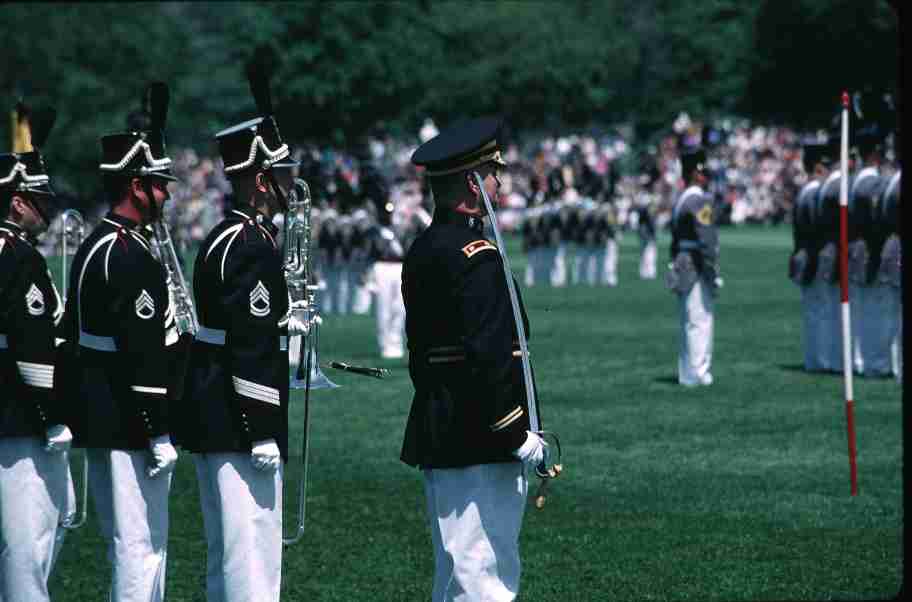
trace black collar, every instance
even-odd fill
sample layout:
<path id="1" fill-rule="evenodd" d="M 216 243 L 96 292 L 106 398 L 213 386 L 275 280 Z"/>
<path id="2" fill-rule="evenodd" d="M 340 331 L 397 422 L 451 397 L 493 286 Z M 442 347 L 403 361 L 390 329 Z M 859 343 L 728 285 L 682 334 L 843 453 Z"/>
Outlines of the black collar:
<path id="1" fill-rule="evenodd" d="M 440 224 L 446 224 L 461 225 L 480 232 L 483 231 L 483 218 L 472 216 L 459 212 L 448 209 L 437 207 L 434 212 L 433 221 Z"/>
<path id="2" fill-rule="evenodd" d="M 15 235 L 19 237 L 24 239 L 27 235 L 22 227 L 14 222 L 7 220 L 3 220 L 0 226 L 11 231 Z"/>
<path id="3" fill-rule="evenodd" d="M 255 208 L 249 205 L 243 205 L 232 209 L 229 215 L 230 218 L 238 220 L 252 220 L 263 227 L 274 237 L 277 233 L 278 229 L 270 218 Z"/>
<path id="4" fill-rule="evenodd" d="M 111 211 L 105 216 L 106 220 L 113 222 L 128 229 L 133 230 L 137 228 L 138 224 L 137 222 L 129 218 L 124 217 Z"/>

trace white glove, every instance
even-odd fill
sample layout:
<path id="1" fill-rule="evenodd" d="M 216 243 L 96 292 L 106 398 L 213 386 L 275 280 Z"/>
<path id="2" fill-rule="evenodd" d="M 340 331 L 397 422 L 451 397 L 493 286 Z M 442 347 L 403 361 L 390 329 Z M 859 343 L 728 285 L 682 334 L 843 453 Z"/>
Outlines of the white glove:
<path id="1" fill-rule="evenodd" d="M 170 472 L 174 469 L 178 456 L 177 452 L 173 446 L 170 439 L 170 435 L 166 434 L 150 440 L 150 449 L 155 463 L 147 468 L 147 474 L 151 479 L 162 473 L 166 473 Z"/>
<path id="2" fill-rule="evenodd" d="M 724 285 L 724 281 L 722 277 L 716 277 L 714 281 L 714 284 L 717 289 L 721 289 Z"/>
<path id="3" fill-rule="evenodd" d="M 300 310 L 307 308 L 307 302 L 302 300 L 293 302 L 290 306 L 289 310 L 287 327 L 288 327 L 288 336 L 305 335 L 309 333 L 309 327 L 304 318 L 304 313 Z"/>
<path id="4" fill-rule="evenodd" d="M 72 444 L 73 436 L 70 430 L 67 426 L 58 424 L 47 428 L 46 433 L 46 442 L 45 450 L 49 452 L 56 453 L 65 452 L 69 450 Z"/>
<path id="5" fill-rule="evenodd" d="M 545 455 L 545 448 L 548 444 L 536 433 L 527 430 L 527 436 L 525 441 L 522 446 L 513 452 L 513 455 L 523 462 L 526 465 L 534 468 L 543 462 Z"/>
<path id="6" fill-rule="evenodd" d="M 274 439 L 268 439 L 259 441 L 253 443 L 251 455 L 251 462 L 255 469 L 263 471 L 274 471 L 278 468 L 281 458 L 279 449 Z"/>

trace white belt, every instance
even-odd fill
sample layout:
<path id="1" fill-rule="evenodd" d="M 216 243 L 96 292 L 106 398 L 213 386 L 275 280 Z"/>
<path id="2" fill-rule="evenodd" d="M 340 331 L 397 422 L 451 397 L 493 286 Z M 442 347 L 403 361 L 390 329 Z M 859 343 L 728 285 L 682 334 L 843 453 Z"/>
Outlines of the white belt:
<path id="1" fill-rule="evenodd" d="M 223 346 L 225 345 L 226 335 L 226 330 L 216 329 L 200 326 L 198 331 L 195 336 L 195 339 L 199 341 L 214 345 Z"/>
<path id="2" fill-rule="evenodd" d="M 0 334 L 0 349 L 7 349 L 8 347 L 7 336 L 4 334 Z"/>
<path id="3" fill-rule="evenodd" d="M 198 331 L 195 336 L 195 339 L 202 342 L 218 346 L 225 346 L 227 332 L 224 330 L 200 326 Z M 287 336 L 280 336 L 280 350 L 287 350 Z"/>
<path id="4" fill-rule="evenodd" d="M 111 352 L 117 351 L 116 343 L 112 337 L 99 336 L 80 331 L 79 336 L 79 345 L 88 348 L 100 351 Z"/>

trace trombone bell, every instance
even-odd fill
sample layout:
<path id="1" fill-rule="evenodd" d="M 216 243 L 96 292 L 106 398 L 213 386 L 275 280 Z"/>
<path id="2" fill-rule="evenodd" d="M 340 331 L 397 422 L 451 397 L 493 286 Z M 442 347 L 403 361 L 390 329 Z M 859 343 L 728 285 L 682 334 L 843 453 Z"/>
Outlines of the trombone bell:
<path id="1" fill-rule="evenodd" d="M 310 390 L 329 389 L 341 387 L 327 378 L 320 368 L 318 360 L 316 347 L 308 344 L 302 345 L 305 337 L 301 335 L 289 336 L 289 361 L 290 379 L 289 383 L 290 389 L 303 389 L 307 386 L 304 365 L 307 359 L 306 354 L 302 351 L 302 347 L 307 347 L 310 354 L 310 371 L 309 386 Z M 312 332 L 307 338 L 314 337 Z"/>

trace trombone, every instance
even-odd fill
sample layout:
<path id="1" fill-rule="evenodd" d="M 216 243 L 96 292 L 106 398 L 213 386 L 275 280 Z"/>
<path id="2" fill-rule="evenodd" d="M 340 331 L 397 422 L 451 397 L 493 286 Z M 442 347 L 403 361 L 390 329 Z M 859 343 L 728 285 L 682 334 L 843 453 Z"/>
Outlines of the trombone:
<path id="1" fill-rule="evenodd" d="M 85 236 L 85 221 L 82 215 L 75 209 L 67 209 L 61 215 L 61 231 L 60 238 L 63 305 L 65 308 L 68 290 L 68 256 L 80 246 Z M 71 531 L 77 529 L 86 522 L 87 514 L 88 480 L 88 455 L 83 453 L 82 469 L 81 502 L 81 511 L 77 510 L 74 514 L 67 517 L 60 526 Z M 72 239 L 72 252 L 69 248 L 68 241 Z"/>

